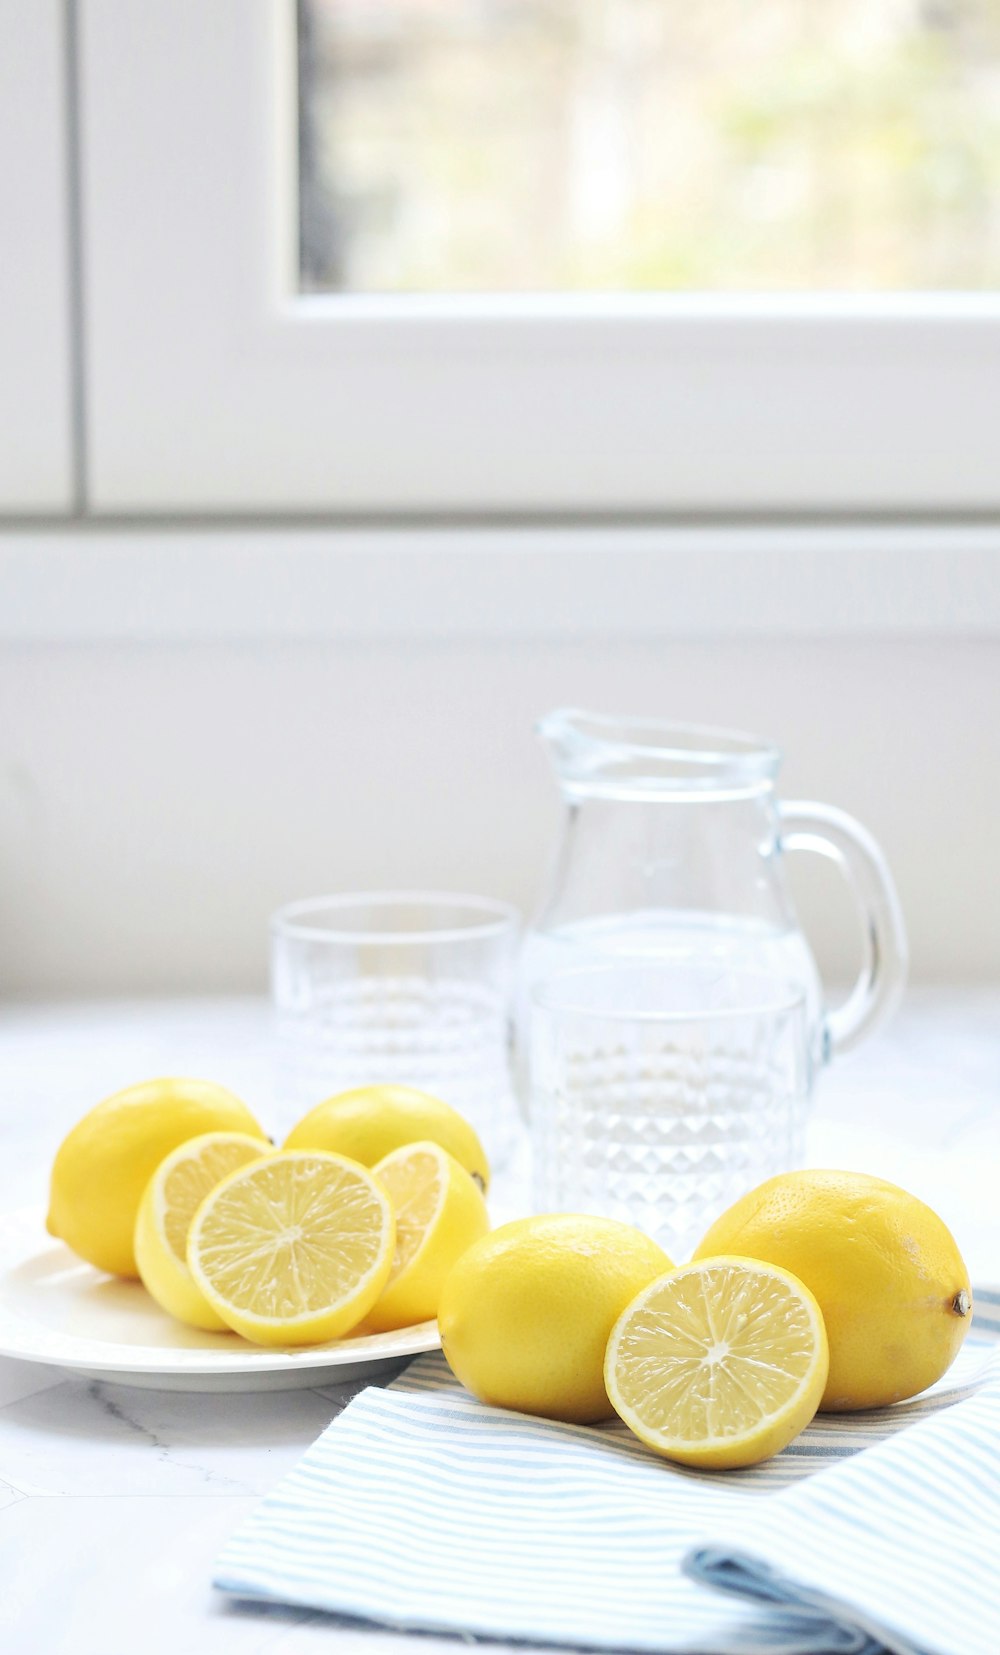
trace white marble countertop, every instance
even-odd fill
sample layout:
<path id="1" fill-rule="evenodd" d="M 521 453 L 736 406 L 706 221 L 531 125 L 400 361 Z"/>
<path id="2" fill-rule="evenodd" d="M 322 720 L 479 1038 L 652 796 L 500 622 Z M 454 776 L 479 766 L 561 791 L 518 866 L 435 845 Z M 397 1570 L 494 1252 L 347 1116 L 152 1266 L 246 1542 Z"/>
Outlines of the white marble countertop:
<path id="1" fill-rule="evenodd" d="M 301 1612 L 231 1605 L 210 1588 L 213 1558 L 256 1500 L 291 1467 L 348 1397 L 336 1388 L 226 1396 L 149 1391 L 72 1379 L 55 1370 L 0 1359 L 0 1646 L 7 1655 L 209 1655 L 293 1655 L 317 1648 L 388 1653 L 455 1650 L 452 1640 L 380 1632 Z M 954 1228 L 976 1279 L 1000 1281 L 1000 989 L 914 992 L 889 1032 L 821 1079 L 811 1133 L 812 1163 L 854 1166 L 892 1178 L 933 1203 Z M 68 1126 L 100 1097 L 141 1077 L 164 1072 L 203 1074 L 228 1084 L 277 1125 L 267 1009 L 257 1000 L 19 1007 L 0 1012 L 0 1107 L 3 1113 L 0 1210 L 45 1199 L 50 1156 Z"/>

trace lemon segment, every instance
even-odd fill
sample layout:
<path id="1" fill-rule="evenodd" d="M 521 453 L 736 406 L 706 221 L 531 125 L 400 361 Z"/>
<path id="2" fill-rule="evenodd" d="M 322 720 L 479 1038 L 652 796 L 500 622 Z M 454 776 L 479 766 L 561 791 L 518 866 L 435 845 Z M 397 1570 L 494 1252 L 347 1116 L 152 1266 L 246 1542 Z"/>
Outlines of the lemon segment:
<path id="1" fill-rule="evenodd" d="M 104 1100 L 81 1119 L 61 1143 L 52 1168 L 47 1226 L 49 1233 L 63 1240 L 74 1252 L 101 1270 L 126 1277 L 139 1274 L 134 1249 L 134 1234 L 139 1207 L 147 1183 L 162 1160 L 181 1143 L 197 1135 L 217 1130 L 243 1132 L 268 1144 L 266 1135 L 244 1103 L 220 1085 L 194 1079 L 164 1078 L 134 1085 Z"/>
<path id="2" fill-rule="evenodd" d="M 883 1406 L 914 1396 L 939 1379 L 952 1363 L 971 1325 L 972 1295 L 968 1272 L 951 1232 L 933 1210 L 906 1191 L 882 1179 L 853 1172 L 809 1168 L 778 1175 L 745 1195 L 715 1221 L 693 1254 L 696 1261 L 717 1254 L 739 1255 L 790 1270 L 806 1284 L 821 1306 L 830 1347 L 829 1375 L 820 1407 L 826 1411 L 847 1411 Z"/>
<path id="3" fill-rule="evenodd" d="M 208 1193 L 230 1172 L 269 1152 L 269 1144 L 244 1133 L 216 1132 L 198 1136 L 181 1144 L 158 1166 L 143 1195 L 136 1223 L 134 1246 L 139 1275 L 148 1292 L 165 1311 L 184 1323 L 206 1331 L 226 1330 L 226 1323 L 213 1310 L 194 1281 L 186 1262 L 187 1239 L 194 1216 Z"/>
<path id="4" fill-rule="evenodd" d="M 395 1243 L 395 1221 L 389 1195 L 367 1169 L 345 1157 L 322 1152 L 288 1151 L 271 1154 L 231 1173 L 209 1193 L 195 1215 L 188 1241 L 187 1262 L 197 1287 L 224 1323 L 251 1341 L 265 1345 L 311 1345 L 337 1338 L 361 1321 L 376 1302 L 391 1268 Z"/>
<path id="5" fill-rule="evenodd" d="M 443 1352 L 460 1383 L 489 1404 L 570 1422 L 591 1423 L 612 1413 L 603 1377 L 604 1350 L 614 1321 L 640 1290 L 672 1265 L 657 1243 L 627 1224 L 589 1215 L 557 1214 L 527 1218 L 503 1225 L 473 1244 L 460 1258 L 445 1280 L 438 1316 Z"/>
<path id="6" fill-rule="evenodd" d="M 647 1286 L 625 1310 L 610 1333 L 605 1360 L 605 1383 L 616 1412 L 641 1440 L 664 1457 L 692 1466 L 726 1469 L 751 1465 L 779 1453 L 814 1417 L 828 1376 L 828 1349 L 822 1315 L 813 1294 L 791 1273 L 738 1258 L 717 1258 L 676 1270 Z"/>
<path id="7" fill-rule="evenodd" d="M 343 1092 L 321 1102 L 296 1124 L 285 1141 L 284 1149 L 317 1149 L 346 1155 L 371 1168 L 396 1148 L 418 1142 L 433 1141 L 446 1150 L 474 1177 L 485 1192 L 489 1186 L 490 1168 L 481 1143 L 470 1123 L 446 1102 L 418 1089 L 401 1085 L 374 1085 Z"/>
<path id="8" fill-rule="evenodd" d="M 388 1331 L 436 1317 L 445 1277 L 464 1252 L 490 1229 L 489 1213 L 479 1187 L 468 1172 L 437 1143 L 425 1142 L 402 1147 L 378 1162 L 373 1171 L 390 1196 L 396 1219 L 395 1251 L 388 1281 L 365 1324 L 374 1332 Z"/>

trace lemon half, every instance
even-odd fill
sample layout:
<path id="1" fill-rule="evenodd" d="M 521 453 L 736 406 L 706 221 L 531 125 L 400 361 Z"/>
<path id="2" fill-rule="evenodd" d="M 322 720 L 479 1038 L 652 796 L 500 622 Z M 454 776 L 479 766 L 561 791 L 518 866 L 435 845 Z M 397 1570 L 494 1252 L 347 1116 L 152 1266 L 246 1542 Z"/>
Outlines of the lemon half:
<path id="1" fill-rule="evenodd" d="M 396 1217 L 395 1253 L 386 1286 L 365 1323 L 372 1332 L 391 1330 L 436 1317 L 445 1276 L 464 1252 L 490 1229 L 489 1213 L 478 1185 L 460 1164 L 436 1143 L 426 1142 L 404 1146 L 377 1163 L 373 1173 L 388 1191 Z"/>
<path id="2" fill-rule="evenodd" d="M 178 1146 L 157 1168 L 143 1195 L 136 1223 L 134 1245 L 139 1274 L 149 1293 L 164 1310 L 186 1324 L 209 1331 L 225 1330 L 227 1324 L 213 1311 L 191 1275 L 186 1262 L 187 1239 L 194 1216 L 208 1193 L 231 1171 L 269 1152 L 269 1145 L 244 1133 L 216 1132 L 197 1136 Z"/>
<path id="3" fill-rule="evenodd" d="M 828 1347 L 821 1310 L 811 1292 L 789 1272 L 737 1258 L 718 1258 L 672 1271 L 644 1289 L 619 1317 L 608 1340 L 604 1378 L 613 1408 L 642 1441 L 663 1456 L 685 1464 L 720 1469 L 748 1466 L 780 1452 L 814 1417 L 827 1379 Z"/>
<path id="4" fill-rule="evenodd" d="M 395 1242 L 395 1222 L 389 1195 L 367 1169 L 344 1157 L 324 1152 L 277 1152 L 236 1170 L 212 1190 L 196 1213 L 188 1240 L 187 1261 L 196 1285 L 221 1320 L 248 1339 L 263 1345 L 309 1345 L 340 1337 L 361 1321 L 380 1295 L 391 1266 Z"/>

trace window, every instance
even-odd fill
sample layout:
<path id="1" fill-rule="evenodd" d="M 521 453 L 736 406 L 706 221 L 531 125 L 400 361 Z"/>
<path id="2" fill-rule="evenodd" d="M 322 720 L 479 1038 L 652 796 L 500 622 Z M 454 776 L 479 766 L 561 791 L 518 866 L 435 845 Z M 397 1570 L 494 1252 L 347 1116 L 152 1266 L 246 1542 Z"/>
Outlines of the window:
<path id="1" fill-rule="evenodd" d="M 994 11 L 838 0 L 807 9 L 779 0 L 757 9 L 716 0 L 696 9 L 624 0 L 342 0 L 308 0 L 301 226 L 295 0 L 80 0 L 89 492 L 102 512 L 236 510 L 397 514 L 958 511 L 993 509 L 1000 495 L 1000 306 L 996 292 L 996 128 Z M 602 90 L 621 54 L 644 76 L 664 29 L 668 54 L 684 33 L 691 161 L 675 161 L 676 131 L 653 99 Z M 543 160 L 534 134 L 568 130 L 567 76 L 585 71 L 600 81 L 582 164 Z M 873 63 L 880 29 L 900 34 L 883 59 L 914 61 L 919 97 L 909 100 L 886 72 L 870 121 L 847 47 L 855 33 Z M 470 168 L 435 182 L 403 152 L 431 141 L 414 127 L 414 106 Z M 927 166 L 894 168 L 867 152 L 869 130 L 905 154 L 914 132 L 891 113 L 903 104 L 930 137 Z M 665 167 L 678 209 L 667 226 L 634 206 L 635 180 Z M 477 76 L 475 93 L 430 101 L 421 90 L 440 53 Z M 794 57 L 804 39 L 804 78 L 761 78 L 781 18 Z M 739 138 L 718 147 L 716 82 L 740 105 Z M 841 234 L 829 206 L 861 177 L 856 220 Z M 453 141 L 472 101 L 484 112 L 476 148 Z M 804 126 L 814 135 L 804 184 L 789 162 Z M 627 101 L 640 166 L 625 165 L 620 130 Z M 504 64 L 516 106 L 485 90 Z M 532 30 L 544 36 L 544 66 L 525 68 Z M 649 259 L 674 266 L 672 282 L 642 277 Z M 581 46 L 588 19 L 603 19 L 596 45 Z M 528 208 L 554 229 L 524 233 Z M 749 234 L 770 212 L 782 233 Z M 694 172 L 712 181 L 703 196 L 689 186 Z M 822 96 L 809 88 L 819 71 L 831 78 Z"/>
<path id="2" fill-rule="evenodd" d="M 305 290 L 391 291 L 995 289 L 1000 280 L 1000 8 L 983 0 L 765 0 L 705 0 L 695 7 L 662 0 L 299 0 L 301 271 Z"/>

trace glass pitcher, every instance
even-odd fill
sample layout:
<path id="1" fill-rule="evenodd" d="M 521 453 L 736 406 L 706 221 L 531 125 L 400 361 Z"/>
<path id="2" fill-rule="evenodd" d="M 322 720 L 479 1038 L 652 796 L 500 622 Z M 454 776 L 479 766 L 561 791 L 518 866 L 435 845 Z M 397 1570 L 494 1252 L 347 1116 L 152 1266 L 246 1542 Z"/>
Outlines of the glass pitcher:
<path id="1" fill-rule="evenodd" d="M 608 962 L 608 956 L 765 973 L 803 986 L 811 1060 L 817 1065 L 857 1044 L 892 1012 L 907 976 L 907 941 L 897 893 L 882 853 L 870 834 L 844 811 L 820 803 L 779 801 L 773 792 L 782 754 L 776 747 L 750 734 L 643 719 L 620 719 L 564 708 L 544 717 L 537 728 L 556 769 L 567 810 L 546 894 L 527 937 L 520 971 L 518 1017 L 522 1053 L 531 987 L 562 971 Z M 838 861 L 855 892 L 863 918 L 864 962 L 851 994 L 837 1010 L 827 1011 L 815 960 L 799 927 L 786 877 L 784 852 L 804 848 Z"/>

